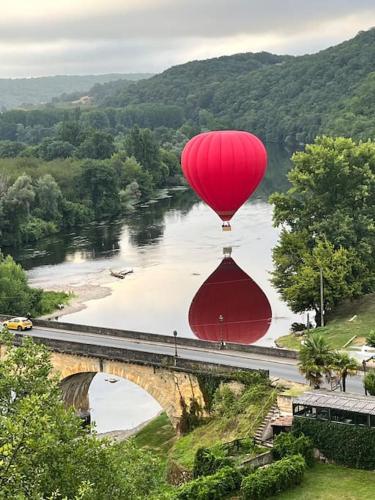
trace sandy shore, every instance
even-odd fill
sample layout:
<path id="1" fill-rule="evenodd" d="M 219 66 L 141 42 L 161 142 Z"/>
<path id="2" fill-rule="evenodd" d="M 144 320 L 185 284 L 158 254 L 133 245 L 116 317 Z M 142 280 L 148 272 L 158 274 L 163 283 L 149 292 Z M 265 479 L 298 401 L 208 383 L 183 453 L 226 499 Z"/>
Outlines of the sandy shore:
<path id="1" fill-rule="evenodd" d="M 86 308 L 86 304 L 88 301 L 100 299 L 105 297 L 111 295 L 112 291 L 110 287 L 96 284 L 86 284 L 84 285 L 72 285 L 65 287 L 53 287 L 49 286 L 47 290 L 54 291 L 63 291 L 66 293 L 70 293 L 74 294 L 69 304 L 64 306 L 64 308 L 44 316 L 40 319 L 53 319 L 60 318 L 66 315 L 78 312 Z"/>

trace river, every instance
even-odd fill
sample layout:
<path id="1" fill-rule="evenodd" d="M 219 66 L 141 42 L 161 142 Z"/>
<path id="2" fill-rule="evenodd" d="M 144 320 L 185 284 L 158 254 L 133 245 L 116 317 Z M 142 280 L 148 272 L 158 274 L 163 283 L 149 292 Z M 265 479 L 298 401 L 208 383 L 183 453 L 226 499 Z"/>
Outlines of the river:
<path id="1" fill-rule="evenodd" d="M 272 208 L 267 201 L 270 194 L 287 188 L 287 172 L 290 166 L 287 152 L 275 147 L 268 147 L 269 159 L 266 177 L 251 200 L 240 209 L 232 220 L 232 232 L 222 232 L 220 219 L 211 209 L 199 201 L 189 189 L 178 189 L 161 192 L 155 200 L 138 207 L 135 212 L 115 221 L 94 223 L 79 231 L 54 236 L 32 246 L 11 253 L 27 269 L 31 285 L 46 288 L 81 289 L 88 285 L 92 287 L 106 287 L 107 296 L 87 302 L 82 310 L 63 316 L 64 321 L 171 335 L 175 329 L 179 336 L 199 337 L 203 330 L 191 324 L 205 315 L 196 303 L 210 304 L 224 294 L 216 287 L 216 294 L 209 285 L 202 286 L 208 277 L 218 268 L 220 287 L 226 279 L 220 270 L 223 265 L 223 249 L 231 248 L 231 266 L 247 275 L 237 280 L 243 282 L 245 293 L 257 293 L 264 304 L 269 304 L 272 314 L 267 323 L 255 313 L 250 313 L 248 304 L 234 305 L 222 304 L 224 316 L 219 308 L 212 312 L 223 321 L 204 331 L 205 339 L 219 340 L 218 336 L 225 336 L 224 340 L 230 340 L 234 322 L 228 307 L 241 315 L 240 321 L 259 325 L 260 318 L 263 331 L 252 332 L 245 341 L 262 345 L 274 345 L 274 339 L 287 332 L 292 321 L 301 321 L 301 317 L 293 314 L 280 298 L 270 282 L 270 272 L 272 268 L 272 249 L 277 242 L 279 231 L 272 226 Z M 94 378 L 90 393 L 93 415 L 100 431 L 132 427 L 156 413 L 160 408 L 152 399 L 142 405 L 137 401 L 140 410 L 134 412 L 134 403 L 141 390 L 126 381 L 119 381 L 109 387 L 104 376 Z M 121 281 L 110 276 L 109 269 L 117 270 L 130 269 L 134 272 Z M 111 402 L 122 400 L 122 410 L 110 412 L 105 410 Z M 199 289 L 199 295 L 195 300 L 194 310 L 192 302 Z"/>

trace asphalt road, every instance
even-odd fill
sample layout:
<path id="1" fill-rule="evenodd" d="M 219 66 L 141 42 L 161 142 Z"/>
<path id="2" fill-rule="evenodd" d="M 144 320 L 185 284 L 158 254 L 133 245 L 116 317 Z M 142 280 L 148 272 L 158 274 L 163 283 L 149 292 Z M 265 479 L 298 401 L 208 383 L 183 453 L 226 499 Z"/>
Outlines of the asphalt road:
<path id="1" fill-rule="evenodd" d="M 296 360 L 268 356 L 234 351 L 217 351 L 194 347 L 182 347 L 178 346 L 178 356 L 193 361 L 203 361 L 233 366 L 240 368 L 246 367 L 247 368 L 269 370 L 270 376 L 297 382 L 305 382 L 305 380 L 298 370 Z M 149 342 L 80 332 L 76 332 L 54 329 L 34 327 L 32 331 L 26 333 L 29 335 L 44 338 L 69 341 L 87 344 L 121 348 L 174 356 L 174 346 L 169 344 L 164 344 L 157 342 Z M 362 377 L 358 375 L 353 377 L 348 377 L 347 382 L 347 392 L 363 393 Z"/>

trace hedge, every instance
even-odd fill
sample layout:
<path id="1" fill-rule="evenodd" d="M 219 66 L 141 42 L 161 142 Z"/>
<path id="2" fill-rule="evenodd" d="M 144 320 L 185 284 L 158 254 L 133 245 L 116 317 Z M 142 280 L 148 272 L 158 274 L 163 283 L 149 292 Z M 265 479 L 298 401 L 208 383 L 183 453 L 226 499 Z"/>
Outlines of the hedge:
<path id="1" fill-rule="evenodd" d="M 295 417 L 293 423 L 293 433 L 299 435 L 302 433 L 311 438 L 315 447 L 318 448 L 325 457 L 339 464 L 351 467 L 373 470 L 375 469 L 375 428 L 358 426 L 341 423 L 337 423 L 326 421 L 316 420 L 300 417 Z"/>
<path id="2" fill-rule="evenodd" d="M 238 490 L 241 483 L 242 476 L 237 469 L 230 467 L 224 467 L 214 474 L 209 476 L 203 476 L 188 483 L 178 489 L 175 498 L 178 500 L 218 500 L 227 498 L 227 496 Z"/>
<path id="3" fill-rule="evenodd" d="M 197 450 L 194 461 L 193 473 L 193 477 L 197 478 L 201 476 L 207 476 L 213 474 L 223 467 L 232 465 L 232 460 L 228 457 L 224 456 L 225 451 L 222 447 L 215 449 L 211 449 L 202 447 Z"/>
<path id="4" fill-rule="evenodd" d="M 266 467 L 257 469 L 256 471 L 243 479 L 241 486 L 241 497 L 245 500 L 253 500 L 264 499 L 282 492 L 293 486 L 301 484 L 306 466 L 304 458 L 300 455 L 295 455 L 290 457 L 279 460 Z"/>
<path id="5" fill-rule="evenodd" d="M 314 465 L 314 455 L 313 444 L 312 439 L 302 434 L 298 436 L 292 434 L 291 432 L 279 434 L 274 440 L 272 453 L 275 460 L 278 460 L 285 457 L 299 454 L 303 456 L 307 465 L 311 467 Z"/>

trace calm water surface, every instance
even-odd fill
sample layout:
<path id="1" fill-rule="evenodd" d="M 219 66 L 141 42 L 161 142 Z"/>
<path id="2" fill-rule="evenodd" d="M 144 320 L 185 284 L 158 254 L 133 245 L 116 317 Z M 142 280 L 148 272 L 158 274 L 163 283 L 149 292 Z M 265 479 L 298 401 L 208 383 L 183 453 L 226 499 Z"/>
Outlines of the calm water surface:
<path id="1" fill-rule="evenodd" d="M 197 200 L 190 190 L 176 190 L 163 193 L 160 199 L 141 207 L 135 213 L 117 221 L 96 223 L 74 233 L 55 236 L 33 247 L 12 254 L 28 269 L 31 284 L 47 288 L 58 285 L 66 288 L 85 285 L 105 285 L 111 289 L 111 294 L 102 299 L 87 302 L 87 309 L 63 317 L 63 321 L 172 335 L 174 329 L 180 336 L 195 337 L 188 323 L 188 310 L 197 291 L 223 260 L 223 248 L 232 247 L 232 257 L 238 266 L 264 291 L 272 310 L 272 319 L 268 331 L 256 343 L 261 345 L 274 345 L 274 339 L 286 332 L 291 323 L 302 319 L 291 312 L 268 281 L 272 269 L 271 248 L 276 244 L 279 232 L 272 226 L 272 207 L 266 201 L 273 191 L 286 189 L 286 173 L 289 167 L 286 153 L 276 148 L 268 148 L 270 155 L 267 176 L 252 200 L 242 207 L 232 220 L 232 232 L 221 232 L 221 222 L 212 210 Z M 101 414 L 100 408 L 109 408 L 105 398 L 110 392 L 117 392 L 112 400 L 119 402 L 118 392 L 124 391 L 123 399 L 127 401 L 120 412 L 112 412 L 112 422 L 97 419 L 100 430 L 132 427 L 140 422 L 128 411 L 139 389 L 125 381 L 109 385 L 104 379 L 96 378 L 91 388 L 91 400 L 95 403 L 94 417 Z M 134 272 L 121 281 L 109 276 L 109 270 L 133 269 Z M 129 415 L 121 425 L 113 421 L 113 413 Z M 156 413 L 160 407 L 150 398 L 147 406 Z M 137 414 L 149 417 L 149 412 L 140 407 Z"/>

